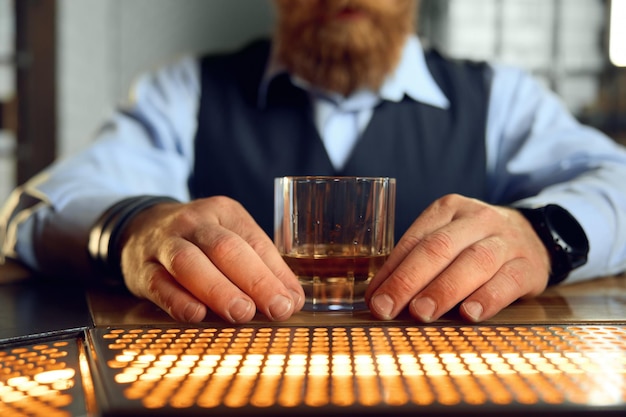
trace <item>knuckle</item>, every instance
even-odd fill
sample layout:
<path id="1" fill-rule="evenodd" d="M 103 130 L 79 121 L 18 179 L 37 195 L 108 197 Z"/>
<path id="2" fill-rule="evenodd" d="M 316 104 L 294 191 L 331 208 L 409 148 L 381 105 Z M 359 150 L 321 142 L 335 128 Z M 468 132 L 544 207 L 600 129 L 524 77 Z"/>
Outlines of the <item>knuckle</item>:
<path id="1" fill-rule="evenodd" d="M 249 277 L 246 284 L 247 289 L 250 294 L 262 293 L 265 286 L 267 282 L 267 277 L 259 274 Z"/>
<path id="2" fill-rule="evenodd" d="M 452 204 L 458 199 L 459 195 L 454 193 L 453 193 L 442 196 L 436 202 L 440 205 L 444 206 L 448 206 Z"/>
<path id="3" fill-rule="evenodd" d="M 225 211 L 227 212 L 235 210 L 240 210 L 242 207 L 240 203 L 230 197 L 218 195 L 219 196 L 213 196 L 208 198 L 203 201 L 203 203 L 210 205 L 221 211 Z"/>
<path id="4" fill-rule="evenodd" d="M 416 290 L 416 274 L 411 269 L 404 267 L 399 267 L 393 274 L 391 278 L 393 279 L 394 293 L 399 294 L 413 294 Z"/>
<path id="5" fill-rule="evenodd" d="M 527 283 L 526 274 L 520 268 L 512 266 L 503 269 L 501 272 L 505 278 L 506 278 L 511 291 L 515 293 L 522 293 L 523 289 L 526 288 L 526 281 Z"/>
<path id="6" fill-rule="evenodd" d="M 396 245 L 397 249 L 398 249 L 404 253 L 407 253 L 413 249 L 418 245 L 422 238 L 422 237 L 412 233 L 405 233 L 400 240 Z"/>
<path id="7" fill-rule="evenodd" d="M 496 249 L 490 245 L 484 244 L 474 244 L 467 248 L 465 252 L 465 256 L 469 257 L 474 267 L 486 272 L 492 272 L 498 269 L 499 258 L 496 252 Z"/>
<path id="8" fill-rule="evenodd" d="M 449 210 L 458 207 L 466 198 L 460 195 L 461 194 L 452 193 L 443 196 L 438 199 L 435 204 L 441 209 L 445 210 Z"/>
<path id="9" fill-rule="evenodd" d="M 232 235 L 223 233 L 212 236 L 211 242 L 209 244 L 209 249 L 212 258 L 220 260 L 220 263 L 228 263 L 235 262 L 239 256 L 241 251 L 241 245 L 239 239 Z"/>
<path id="10" fill-rule="evenodd" d="M 250 247 L 262 258 L 272 251 L 276 251 L 276 248 L 271 242 L 266 239 L 266 235 L 254 235 L 256 236 L 251 236 L 247 238 L 247 242 Z"/>
<path id="11" fill-rule="evenodd" d="M 185 272 L 190 270 L 195 261 L 195 250 L 190 246 L 186 246 L 180 247 L 171 252 L 169 262 L 172 275 L 177 276 L 185 273 Z"/>
<path id="12" fill-rule="evenodd" d="M 237 201 L 225 196 L 214 196 L 195 200 L 187 205 L 183 209 L 177 211 L 175 217 L 172 221 L 178 227 L 188 226 L 183 230 L 194 230 L 198 224 L 206 224 L 208 220 L 219 223 L 223 213 L 235 213 L 241 210 L 242 206 Z"/>
<path id="13" fill-rule="evenodd" d="M 479 297 L 477 293 L 476 297 L 484 307 L 486 311 L 497 311 L 504 301 L 500 293 L 494 289 L 490 288 L 485 288 L 480 292 Z"/>
<path id="14" fill-rule="evenodd" d="M 229 289 L 227 285 L 221 283 L 217 280 L 215 280 L 208 278 L 204 284 L 202 294 L 203 292 L 202 298 L 205 303 L 215 309 L 218 308 L 225 307 L 229 300 L 223 296 L 227 294 Z"/>
<path id="15" fill-rule="evenodd" d="M 156 283 L 157 277 L 154 275 L 156 274 L 152 274 L 146 278 L 146 287 L 147 297 L 151 299 L 156 299 L 160 298 L 160 295 L 158 290 L 158 286 Z"/>
<path id="16" fill-rule="evenodd" d="M 435 289 L 434 293 L 437 299 L 443 300 L 447 303 L 451 300 L 455 300 L 459 297 L 461 284 L 459 280 L 451 279 L 439 279 L 433 287 Z"/>
<path id="17" fill-rule="evenodd" d="M 162 285 L 161 287 L 160 282 L 163 278 L 161 274 L 156 270 L 154 270 L 147 276 L 146 281 L 146 292 L 145 296 L 154 302 L 166 311 L 171 313 L 174 302 L 174 297 L 172 292 L 167 292 L 161 291 Z"/>
<path id="18" fill-rule="evenodd" d="M 218 196 L 213 196 L 208 198 L 207 201 L 213 202 L 211 203 L 214 204 L 222 206 L 227 206 L 237 203 L 232 199 L 228 197 L 221 195 L 216 195 Z"/>
<path id="19" fill-rule="evenodd" d="M 487 205 L 481 204 L 475 207 L 475 209 L 472 215 L 478 221 L 483 224 L 489 224 L 494 221 L 497 214 L 496 210 L 492 207 Z"/>
<path id="20" fill-rule="evenodd" d="M 422 241 L 421 249 L 427 258 L 433 261 L 448 260 L 452 258 L 453 252 L 454 242 L 450 235 L 444 232 L 435 232 L 425 237 Z"/>
<path id="21" fill-rule="evenodd" d="M 194 229 L 198 223 L 200 217 L 196 210 L 190 209 L 192 210 L 183 209 L 185 210 L 178 210 L 174 215 L 170 222 L 170 225 L 176 225 L 175 230 L 183 231 L 190 230 Z"/>

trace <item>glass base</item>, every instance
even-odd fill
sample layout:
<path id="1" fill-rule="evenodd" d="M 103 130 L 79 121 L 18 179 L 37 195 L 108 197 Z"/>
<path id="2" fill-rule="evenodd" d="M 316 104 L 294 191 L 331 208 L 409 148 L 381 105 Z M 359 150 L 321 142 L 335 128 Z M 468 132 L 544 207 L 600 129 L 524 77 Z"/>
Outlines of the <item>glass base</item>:
<path id="1" fill-rule="evenodd" d="M 367 310 L 368 308 L 364 301 L 357 302 L 353 302 L 348 304 L 340 304 L 318 303 L 310 302 L 308 299 L 303 306 L 302 311 L 317 312 L 350 312 Z"/>

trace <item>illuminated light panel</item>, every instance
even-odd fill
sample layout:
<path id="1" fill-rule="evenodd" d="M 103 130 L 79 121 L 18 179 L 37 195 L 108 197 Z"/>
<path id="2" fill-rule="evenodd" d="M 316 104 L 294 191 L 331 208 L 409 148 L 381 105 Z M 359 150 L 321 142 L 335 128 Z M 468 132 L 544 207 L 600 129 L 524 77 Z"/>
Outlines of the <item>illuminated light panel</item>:
<path id="1" fill-rule="evenodd" d="M 611 0 L 610 4 L 609 45 L 609 54 L 610 60 L 615 66 L 626 67 L 626 0 Z"/>
<path id="2" fill-rule="evenodd" d="M 67 417 L 78 414 L 85 414 L 86 410 L 84 396 L 78 370 L 79 366 L 77 345 L 75 341 L 58 341 L 45 344 L 40 344 L 4 349 L 0 350 L 0 416 L 20 416 Z"/>
<path id="3" fill-rule="evenodd" d="M 438 405 L 451 406 L 511 405 L 528 406 L 545 405 L 626 406 L 626 326 L 593 326 L 435 327 L 404 326 L 387 328 L 337 327 L 287 327 L 183 329 L 136 329 L 94 330 L 101 365 L 113 392 L 146 408 L 230 408 L 253 407 L 265 409 L 272 407 L 404 407 Z M 145 348 L 132 347 L 138 338 Z"/>

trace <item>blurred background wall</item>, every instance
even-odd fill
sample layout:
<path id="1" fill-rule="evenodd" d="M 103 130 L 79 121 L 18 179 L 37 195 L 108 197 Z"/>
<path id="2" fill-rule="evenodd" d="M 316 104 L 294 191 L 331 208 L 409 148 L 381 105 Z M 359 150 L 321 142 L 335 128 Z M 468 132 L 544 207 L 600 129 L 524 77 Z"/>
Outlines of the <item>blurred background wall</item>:
<path id="1" fill-rule="evenodd" d="M 76 152 L 90 142 L 103 119 L 125 98 L 129 87 L 137 74 L 183 54 L 236 48 L 254 37 L 270 34 L 273 20 L 271 0 L 0 0 L 0 204 L 4 201 L 11 189 L 54 160 Z M 527 68 L 559 94 L 567 105 L 580 119 L 593 124 L 620 140 L 625 136 L 623 121 L 626 117 L 626 90 L 624 70 L 610 65 L 607 52 L 608 0 L 422 0 L 419 29 L 423 38 L 449 55 L 498 61 Z"/>
<path id="2" fill-rule="evenodd" d="M 59 100 L 59 152 L 63 155 L 73 152 L 90 140 L 90 134 L 119 100 L 125 99 L 129 86 L 137 74 L 186 53 L 236 48 L 254 37 L 270 33 L 272 20 L 269 0 L 58 0 L 60 25 L 58 29 L 59 60 L 58 64 Z"/>

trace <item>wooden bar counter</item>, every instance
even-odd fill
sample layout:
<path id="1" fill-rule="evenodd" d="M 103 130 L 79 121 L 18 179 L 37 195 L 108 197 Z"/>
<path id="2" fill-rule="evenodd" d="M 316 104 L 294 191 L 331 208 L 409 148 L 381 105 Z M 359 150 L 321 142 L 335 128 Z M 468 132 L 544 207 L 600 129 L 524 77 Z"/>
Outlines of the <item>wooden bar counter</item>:
<path id="1" fill-rule="evenodd" d="M 550 288 L 534 299 L 517 301 L 491 319 L 477 324 L 465 322 L 454 312 L 429 325 L 416 322 L 406 314 L 392 321 L 377 321 L 367 311 L 354 313 L 299 313 L 279 324 L 258 316 L 249 324 L 233 326 L 212 315 L 195 325 L 177 323 L 150 302 L 136 299 L 121 287 L 85 287 L 70 283 L 42 281 L 15 265 L 0 266 L 0 415 L 84 416 L 290 415 L 527 415 L 626 415 L 626 274 L 579 283 Z"/>
<path id="2" fill-rule="evenodd" d="M 626 323 L 626 275 L 601 278 L 576 284 L 552 287 L 536 298 L 517 301 L 483 324 L 488 325 L 526 323 L 563 324 L 592 322 L 612 323 L 610 322 Z M 136 299 L 122 289 L 104 289 L 88 291 L 88 298 L 95 324 L 101 326 L 160 324 L 173 322 L 169 316 L 150 302 Z M 382 322 L 374 319 L 368 311 L 355 313 L 325 313 L 299 312 L 283 324 L 330 325 L 341 323 L 356 324 L 367 322 L 382 325 L 404 322 L 416 323 L 406 314 L 391 322 Z M 440 325 L 445 324 L 462 323 L 461 318 L 454 313 L 450 313 L 434 324 Z M 206 322 L 220 322 L 218 316 L 208 316 Z M 262 316 L 257 316 L 253 323 L 263 323 L 268 321 Z"/>

